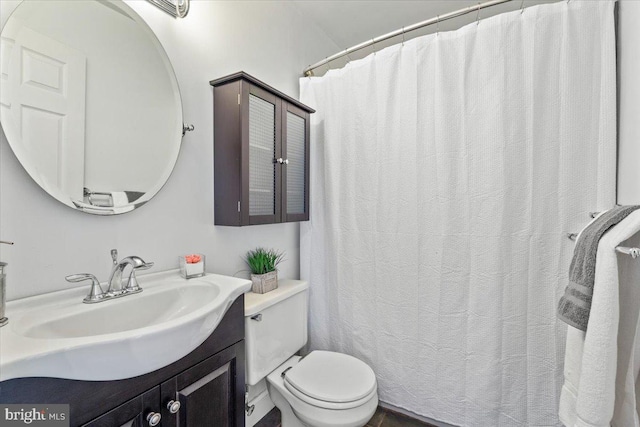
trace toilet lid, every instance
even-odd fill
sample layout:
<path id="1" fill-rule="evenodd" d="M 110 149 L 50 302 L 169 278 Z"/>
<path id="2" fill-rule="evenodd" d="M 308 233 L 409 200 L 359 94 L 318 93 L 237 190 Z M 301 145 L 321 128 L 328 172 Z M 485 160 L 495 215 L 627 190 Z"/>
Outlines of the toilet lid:
<path id="1" fill-rule="evenodd" d="M 318 401 L 334 403 L 344 403 L 357 401 L 370 396 L 376 391 L 376 379 L 373 370 L 365 363 L 354 357 L 344 354 L 326 351 L 313 351 L 293 367 L 287 371 L 284 377 L 285 386 L 293 393 L 300 397 L 300 393 Z"/>

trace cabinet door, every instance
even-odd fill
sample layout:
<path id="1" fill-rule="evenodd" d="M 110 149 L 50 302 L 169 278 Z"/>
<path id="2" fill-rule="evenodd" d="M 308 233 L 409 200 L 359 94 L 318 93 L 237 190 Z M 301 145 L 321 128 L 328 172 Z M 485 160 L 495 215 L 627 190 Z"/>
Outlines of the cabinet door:
<path id="1" fill-rule="evenodd" d="M 244 376 L 237 368 L 239 362 L 244 367 L 244 358 L 238 354 L 245 349 L 241 342 L 207 359 L 161 385 L 161 389 L 163 412 L 163 427 L 205 427 L 209 426 L 222 427 L 239 427 L 244 426 L 244 414 L 242 410 L 244 385 Z M 170 409 L 170 401 L 177 401 L 181 403 L 178 412 L 171 414 Z"/>
<path id="2" fill-rule="evenodd" d="M 281 212 L 281 198 L 279 190 L 281 179 L 281 167 L 277 161 L 281 156 L 281 102 L 279 98 L 270 93 L 251 84 L 243 83 L 243 100 L 242 129 L 242 149 L 243 153 L 242 174 L 243 185 L 242 206 L 242 224 L 260 224 L 280 222 Z"/>
<path id="3" fill-rule="evenodd" d="M 103 415 L 84 425 L 84 427 L 141 427 L 159 425 L 160 419 L 160 386 L 156 386 L 143 394 L 128 401 Z M 148 417 L 155 414 L 155 418 L 150 422 Z"/>
<path id="4" fill-rule="evenodd" d="M 282 151 L 284 159 L 282 174 L 282 222 L 304 221 L 309 219 L 309 144 L 310 139 L 309 114 L 301 109 L 288 103 L 283 103 L 282 113 L 283 119 Z"/>

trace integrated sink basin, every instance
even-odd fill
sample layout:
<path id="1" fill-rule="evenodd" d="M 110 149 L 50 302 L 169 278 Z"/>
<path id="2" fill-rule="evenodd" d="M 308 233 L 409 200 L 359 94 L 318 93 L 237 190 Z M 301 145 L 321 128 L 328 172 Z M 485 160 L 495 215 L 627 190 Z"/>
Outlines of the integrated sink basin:
<path id="1" fill-rule="evenodd" d="M 31 311 L 20 318 L 19 322 L 11 322 L 18 334 L 26 337 L 47 339 L 89 337 L 130 331 L 172 321 L 201 308 L 214 300 L 220 293 L 219 285 L 211 281 L 191 280 L 182 285 L 143 288 L 145 292 L 117 300 L 111 300 L 99 305 L 83 305 L 77 304 L 72 308 L 67 306 L 53 314 L 54 318 L 48 319 L 37 311 Z"/>
<path id="2" fill-rule="evenodd" d="M 190 280 L 183 279 L 176 270 L 164 272 L 139 276 L 138 281 L 144 292 L 95 304 L 83 304 L 82 300 L 87 292 L 87 287 L 76 288 L 9 302 L 6 308 L 9 324 L 0 329 L 0 381 L 21 377 L 51 377 L 84 380 L 117 380 L 141 375 L 163 367 L 185 356 L 203 342 L 216 328 L 227 310 L 238 296 L 251 289 L 249 280 L 213 274 Z"/>

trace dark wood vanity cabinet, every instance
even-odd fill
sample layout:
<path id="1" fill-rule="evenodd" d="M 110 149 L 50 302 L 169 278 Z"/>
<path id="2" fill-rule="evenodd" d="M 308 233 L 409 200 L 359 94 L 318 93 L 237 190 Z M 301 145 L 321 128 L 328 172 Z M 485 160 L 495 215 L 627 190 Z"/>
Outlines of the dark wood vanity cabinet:
<path id="1" fill-rule="evenodd" d="M 235 380 L 239 361 L 244 359 L 239 357 L 235 350 L 224 351 L 210 358 L 174 377 L 161 385 L 161 391 L 163 406 L 162 411 L 163 427 L 190 427 L 211 426 L 228 427 L 244 424 L 244 411 L 235 411 L 233 393 Z M 171 401 L 180 401 L 179 410 L 175 414 L 171 412 Z M 242 420 L 237 420 L 238 416 L 242 416 Z"/>
<path id="2" fill-rule="evenodd" d="M 314 110 L 245 73 L 241 72 L 209 82 L 214 88 L 214 159 L 215 225 L 235 226 L 302 221 L 309 220 L 309 181 L 310 115 Z"/>
<path id="3" fill-rule="evenodd" d="M 158 386 L 124 403 L 112 410 L 83 426 L 87 427 L 140 427 L 150 425 L 150 418 L 157 417 L 160 398 L 160 387 Z"/>
<path id="4" fill-rule="evenodd" d="M 234 302 L 212 334 L 198 347 L 186 356 L 170 365 L 139 377 L 113 381 L 81 381 L 56 378 L 19 378 L 0 382 L 0 403 L 32 404 L 70 404 L 70 425 L 90 427 L 139 427 L 155 425 L 165 427 L 243 427 L 245 423 L 244 404 L 245 380 L 244 331 L 244 296 Z M 175 401 L 181 402 L 178 409 L 170 404 Z M 108 369 L 108 366 L 97 365 L 95 369 Z"/>
<path id="5" fill-rule="evenodd" d="M 208 426 L 223 427 L 244 426 L 244 413 L 241 406 L 236 407 L 234 393 L 238 364 L 243 358 L 238 356 L 238 351 L 244 351 L 243 346 L 234 346 L 214 355 L 157 386 L 84 425 L 84 427 L 112 427 L 116 426 L 131 427 L 154 426 L 157 419 L 161 427 L 203 427 Z M 174 403 L 179 402 L 179 406 Z"/>

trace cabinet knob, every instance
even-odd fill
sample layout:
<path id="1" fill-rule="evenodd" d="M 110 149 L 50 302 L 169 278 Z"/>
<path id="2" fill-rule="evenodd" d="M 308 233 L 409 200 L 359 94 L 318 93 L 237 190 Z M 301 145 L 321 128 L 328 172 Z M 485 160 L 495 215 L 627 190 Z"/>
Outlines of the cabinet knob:
<path id="1" fill-rule="evenodd" d="M 276 162 L 280 164 L 283 164 L 284 163 L 284 159 L 283 158 L 280 158 L 276 159 Z"/>
<path id="2" fill-rule="evenodd" d="M 171 414 L 176 414 L 179 410 L 181 406 L 181 402 L 172 400 L 167 403 L 167 408 Z"/>
<path id="3" fill-rule="evenodd" d="M 284 159 L 283 163 L 285 164 L 289 164 L 289 160 L 288 159 Z"/>
<path id="4" fill-rule="evenodd" d="M 152 427 L 156 426 L 160 423 L 161 419 L 161 415 L 158 413 L 152 412 L 148 414 L 146 418 L 148 422 L 148 425 Z"/>

